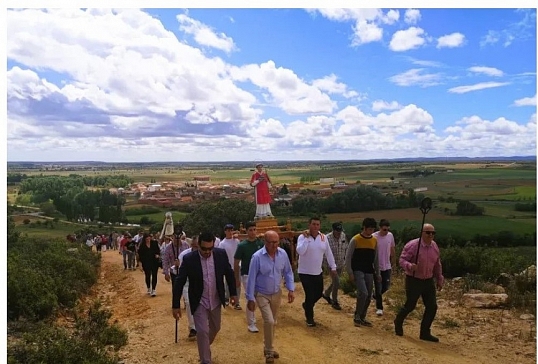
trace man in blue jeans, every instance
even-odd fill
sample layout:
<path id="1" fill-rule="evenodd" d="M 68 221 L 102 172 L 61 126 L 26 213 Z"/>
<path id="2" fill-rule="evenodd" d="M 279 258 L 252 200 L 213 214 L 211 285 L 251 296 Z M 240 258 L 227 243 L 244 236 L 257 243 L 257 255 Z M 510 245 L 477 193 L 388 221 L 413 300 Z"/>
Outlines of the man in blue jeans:
<path id="1" fill-rule="evenodd" d="M 357 298 L 354 319 L 354 324 L 358 327 L 363 326 L 370 327 L 373 325 L 366 319 L 366 315 L 371 299 L 374 281 L 374 274 L 376 280 L 380 282 L 379 268 L 377 254 L 377 241 L 373 234 L 377 225 L 375 219 L 371 218 L 365 218 L 362 223 L 362 231 L 351 239 L 346 254 L 346 269 L 350 277 L 354 277 L 357 290 Z"/>
<path id="2" fill-rule="evenodd" d="M 381 282 L 376 282 L 375 287 L 376 311 L 377 316 L 383 316 L 383 300 L 382 296 L 390 287 L 392 267 L 395 263 L 395 242 L 393 234 L 390 231 L 390 225 L 389 221 L 385 219 L 381 219 L 379 225 L 379 230 L 372 235 L 377 239 L 378 260 L 381 278 Z"/>

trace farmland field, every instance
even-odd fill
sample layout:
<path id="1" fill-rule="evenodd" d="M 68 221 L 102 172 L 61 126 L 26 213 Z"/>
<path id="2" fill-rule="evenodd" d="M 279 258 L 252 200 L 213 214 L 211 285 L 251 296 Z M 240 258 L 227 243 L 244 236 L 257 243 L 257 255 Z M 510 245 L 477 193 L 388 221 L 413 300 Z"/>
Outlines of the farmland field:
<path id="1" fill-rule="evenodd" d="M 300 162 L 285 164 L 281 162 L 267 168 L 274 185 L 299 183 L 303 177 L 313 180 L 313 183 L 304 184 L 303 188 L 316 189 L 329 186 L 319 184 L 319 178 L 333 178 L 351 185 L 358 183 L 375 186 L 382 192 L 396 192 L 419 188 L 424 195 L 433 198 L 435 207 L 427 216 L 427 220 L 433 223 L 442 231 L 453 231 L 465 234 L 487 233 L 508 230 L 520 233 L 531 233 L 536 231 L 536 213 L 515 211 L 514 204 L 536 202 L 536 166 L 534 162 L 464 163 L 428 163 L 410 162 L 404 163 Z M 208 175 L 212 184 L 246 183 L 250 178 L 253 167 L 240 167 L 238 163 L 228 166 L 222 163 L 193 166 L 154 166 L 150 164 L 135 168 L 115 166 L 109 169 L 72 171 L 16 170 L 27 175 L 68 175 L 73 173 L 91 176 L 119 175 L 124 173 L 138 182 L 149 183 L 153 180 L 157 183 L 180 181 L 186 182 L 193 181 L 193 176 Z M 340 220 L 358 225 L 367 216 L 389 219 L 394 229 L 408 225 L 419 225 L 422 217 L 419 209 L 402 209 L 344 214 L 331 214 L 326 217 L 324 225 Z M 445 210 L 455 211 L 456 203 L 441 202 L 438 198 L 450 198 L 457 200 L 468 200 L 485 209 L 485 216 L 469 217 L 450 216 Z M 157 212 L 127 216 L 130 222 L 135 223 L 145 216 L 158 223 L 162 223 L 166 209 L 162 208 Z M 414 177 L 399 174 L 415 170 L 432 170 L 437 172 L 426 177 Z M 290 216 L 292 222 L 300 222 L 302 228 L 309 217 Z M 8 198 L 11 204 L 16 197 L 16 190 L 10 186 Z M 140 208 L 144 206 L 130 200 L 124 208 Z M 174 221 L 180 221 L 186 214 L 174 211 Z M 280 220 L 285 220 L 288 216 L 276 216 Z"/>

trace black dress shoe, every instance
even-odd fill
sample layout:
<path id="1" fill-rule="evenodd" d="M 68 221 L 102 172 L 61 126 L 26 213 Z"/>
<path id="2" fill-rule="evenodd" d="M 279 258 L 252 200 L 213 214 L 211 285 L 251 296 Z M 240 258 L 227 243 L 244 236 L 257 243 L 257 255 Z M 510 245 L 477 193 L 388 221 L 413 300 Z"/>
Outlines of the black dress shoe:
<path id="1" fill-rule="evenodd" d="M 421 334 L 420 337 L 421 340 L 433 342 L 439 342 L 439 339 L 436 337 L 430 334 Z"/>
<path id="2" fill-rule="evenodd" d="M 398 336 L 403 336 L 403 325 L 395 320 L 394 321 L 395 334 Z"/>

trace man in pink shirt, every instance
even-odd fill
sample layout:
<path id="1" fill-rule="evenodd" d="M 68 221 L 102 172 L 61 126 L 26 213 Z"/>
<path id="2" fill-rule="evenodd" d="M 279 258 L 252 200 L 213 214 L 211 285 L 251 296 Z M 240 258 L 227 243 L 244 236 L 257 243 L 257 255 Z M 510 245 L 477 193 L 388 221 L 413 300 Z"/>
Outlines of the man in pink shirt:
<path id="1" fill-rule="evenodd" d="M 377 239 L 377 247 L 379 268 L 381 277 L 381 282 L 375 282 L 374 287 L 376 303 L 376 316 L 383 316 L 383 301 L 382 296 L 390 287 L 392 267 L 395 263 L 395 242 L 393 234 L 390 231 L 390 225 L 389 221 L 385 219 L 381 219 L 379 225 L 380 229 L 372 235 Z"/>
<path id="2" fill-rule="evenodd" d="M 439 249 L 437 245 L 433 240 L 435 233 L 435 229 L 433 225 L 424 223 L 421 238 L 413 239 L 406 244 L 400 256 L 399 262 L 406 275 L 405 288 L 406 286 L 406 302 L 397 315 L 394 321 L 396 335 L 403 336 L 403 323 L 408 314 L 415 309 L 419 297 L 422 297 L 423 302 L 425 309 L 421 323 L 420 334 L 420 340 L 435 342 L 439 342 L 439 339 L 431 334 L 430 328 L 435 317 L 437 309 L 436 296 L 436 289 L 441 290 L 444 282 L 444 278 L 442 274 L 442 268 Z"/>
<path id="3" fill-rule="evenodd" d="M 229 263 L 228 257 L 225 250 L 214 247 L 214 234 L 206 232 L 199 235 L 199 249 L 186 254 L 183 258 L 173 285 L 172 300 L 173 316 L 177 321 L 181 316 L 180 301 L 185 283 L 189 281 L 188 295 L 190 308 L 193 316 L 197 333 L 196 337 L 201 364 L 211 364 L 211 351 L 210 347 L 221 327 L 221 307 L 225 306 L 225 293 L 224 282 L 226 281 L 230 295 L 230 304 L 234 305 L 237 301 L 237 296 L 234 272 Z"/>

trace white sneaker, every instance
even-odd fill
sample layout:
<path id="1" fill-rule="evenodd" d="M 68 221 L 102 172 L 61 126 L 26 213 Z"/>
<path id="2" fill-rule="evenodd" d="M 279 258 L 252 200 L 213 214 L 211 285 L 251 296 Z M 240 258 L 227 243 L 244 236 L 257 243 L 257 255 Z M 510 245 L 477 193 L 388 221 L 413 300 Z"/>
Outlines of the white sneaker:
<path id="1" fill-rule="evenodd" d="M 155 290 L 151 290 L 151 296 L 154 297 L 156 296 L 156 291 Z"/>
<path id="2" fill-rule="evenodd" d="M 248 326 L 248 331 L 254 333 L 258 333 L 259 331 L 256 325 L 254 324 Z"/>
<path id="3" fill-rule="evenodd" d="M 152 292 L 153 291 L 149 288 L 147 288 L 147 293 L 149 296 Z"/>
<path id="4" fill-rule="evenodd" d="M 376 315 L 379 316 L 383 316 L 383 310 L 379 309 L 377 310 L 376 311 Z"/>

